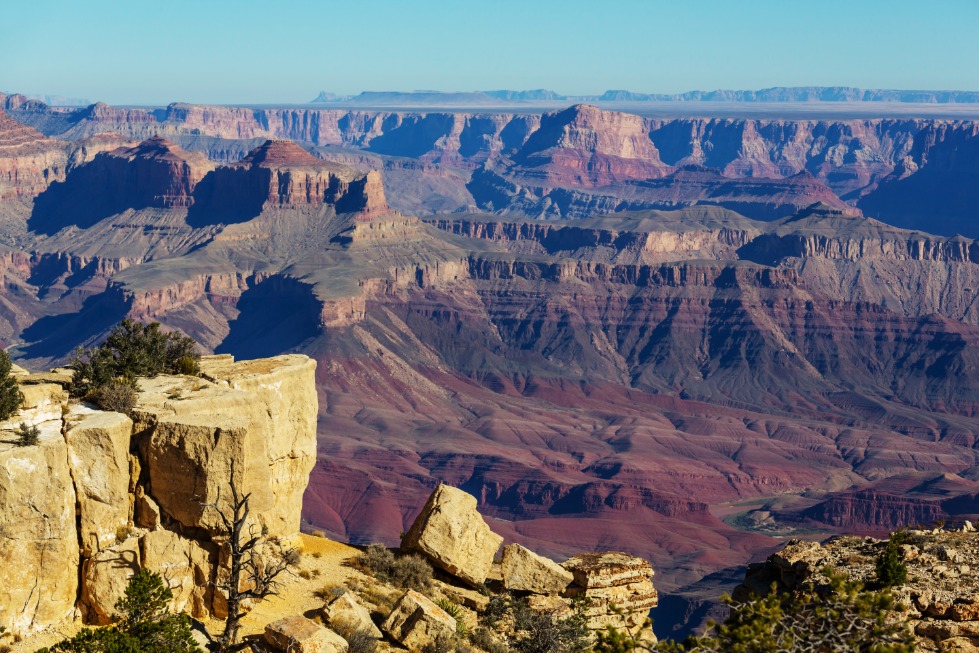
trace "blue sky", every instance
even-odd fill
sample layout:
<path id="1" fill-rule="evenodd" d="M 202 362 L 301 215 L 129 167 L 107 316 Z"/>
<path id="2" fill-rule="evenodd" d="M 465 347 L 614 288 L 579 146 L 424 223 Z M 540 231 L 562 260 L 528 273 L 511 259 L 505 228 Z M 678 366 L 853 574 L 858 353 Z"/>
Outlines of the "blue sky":
<path id="1" fill-rule="evenodd" d="M 156 104 L 172 102 L 306 102 L 323 89 L 349 95 L 364 90 L 465 90 L 549 88 L 567 94 L 595 94 L 611 88 L 648 92 L 675 92 L 700 89 L 811 85 L 979 90 L 979 0 L 822 0 L 601 0 L 496 0 L 481 2 L 430 0 L 273 0 L 195 1 L 24 0 L 4 3 L 0 15 L 0 90 L 78 96 L 115 103 Z"/>

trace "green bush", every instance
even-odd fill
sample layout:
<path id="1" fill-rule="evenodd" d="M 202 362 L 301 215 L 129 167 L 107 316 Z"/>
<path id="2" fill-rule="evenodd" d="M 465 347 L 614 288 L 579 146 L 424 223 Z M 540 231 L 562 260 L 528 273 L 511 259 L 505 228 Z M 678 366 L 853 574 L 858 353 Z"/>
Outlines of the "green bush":
<path id="1" fill-rule="evenodd" d="M 154 322 L 146 325 L 127 318 L 114 328 L 104 342 L 95 348 L 78 350 L 74 353 L 68 366 L 74 370 L 73 380 L 70 389 L 73 396 L 82 397 L 101 387 L 120 380 L 130 381 L 138 377 L 151 377 L 165 373 L 176 374 L 197 374 L 200 355 L 193 339 L 176 332 L 162 332 L 160 323 Z"/>
<path id="2" fill-rule="evenodd" d="M 899 553 L 899 547 L 902 542 L 901 536 L 895 533 L 888 541 L 882 552 L 878 555 L 875 565 L 877 583 L 880 587 L 887 588 L 904 584 L 907 580 L 907 566 L 901 559 Z"/>
<path id="3" fill-rule="evenodd" d="M 12 363 L 8 353 L 4 351 L 0 351 L 0 421 L 9 419 L 20 407 L 23 401 L 23 396 L 16 381 L 11 374 L 12 367 Z"/>
<path id="4" fill-rule="evenodd" d="M 371 573 L 381 581 L 422 592 L 428 592 L 431 588 L 433 577 L 433 571 L 429 563 L 420 556 L 413 554 L 397 558 L 389 549 L 379 544 L 370 544 L 358 559 L 360 566 Z"/>
<path id="5" fill-rule="evenodd" d="M 16 444 L 19 446 L 33 446 L 38 444 L 40 433 L 39 428 L 35 425 L 29 425 L 22 422 L 17 431 L 18 440 Z"/>
<path id="6" fill-rule="evenodd" d="M 787 653 L 795 651 L 864 651 L 870 653 L 911 653 L 914 649 L 914 638 L 904 620 L 895 619 L 893 613 L 898 607 L 892 596 L 886 592 L 865 591 L 859 583 L 848 581 L 840 576 L 831 575 L 828 587 L 817 589 L 811 586 L 801 591 L 779 595 L 775 593 L 736 604 L 728 597 L 724 598 L 731 607 L 731 616 L 722 624 L 713 626 L 704 636 L 693 637 L 682 643 L 666 642 L 659 645 L 655 650 L 676 653 Z M 600 633 L 595 650 L 599 653 L 623 653 L 644 647 L 627 637 L 612 637 L 607 633 Z"/>
<path id="7" fill-rule="evenodd" d="M 192 635 L 189 618 L 184 614 L 173 614 L 167 609 L 173 594 L 158 574 L 145 570 L 140 570 L 130 579 L 123 598 L 116 603 L 119 625 L 97 629 L 83 629 L 75 636 L 59 643 L 50 648 L 40 649 L 38 653 L 203 653 L 194 640 Z"/>

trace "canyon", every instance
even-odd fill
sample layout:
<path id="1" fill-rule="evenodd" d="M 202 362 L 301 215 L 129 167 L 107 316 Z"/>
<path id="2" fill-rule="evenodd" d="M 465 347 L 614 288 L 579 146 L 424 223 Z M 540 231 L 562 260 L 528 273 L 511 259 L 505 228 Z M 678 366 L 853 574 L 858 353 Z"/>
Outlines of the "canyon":
<path id="1" fill-rule="evenodd" d="M 302 525 L 347 542 L 394 544 L 439 481 L 475 495 L 494 532 L 554 558 L 610 547 L 648 558 L 656 569 L 662 622 L 701 620 L 721 587 L 734 585 L 745 562 L 762 559 L 791 534 L 880 533 L 914 522 L 974 519 L 979 512 L 975 446 L 979 428 L 979 307 L 979 226 L 972 220 L 977 126 L 970 122 L 906 119 L 835 121 L 654 119 L 579 106 L 543 114 L 479 114 L 176 105 L 154 110 L 109 107 L 55 109 L 15 95 L 0 100 L 0 338 L 15 359 L 35 369 L 62 363 L 76 346 L 94 343 L 124 316 L 157 321 L 195 337 L 206 351 L 249 358 L 300 352 L 316 361 L 318 453 L 302 503 Z"/>

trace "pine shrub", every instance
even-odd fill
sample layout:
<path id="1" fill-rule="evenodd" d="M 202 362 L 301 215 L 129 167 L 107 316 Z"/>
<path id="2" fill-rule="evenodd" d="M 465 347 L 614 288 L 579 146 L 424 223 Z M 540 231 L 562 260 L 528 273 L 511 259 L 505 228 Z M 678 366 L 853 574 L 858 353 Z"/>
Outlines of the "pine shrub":
<path id="1" fill-rule="evenodd" d="M 20 407 L 24 398 L 15 379 L 11 374 L 12 366 L 12 362 L 8 353 L 4 351 L 0 351 L 0 421 L 9 419 Z"/>

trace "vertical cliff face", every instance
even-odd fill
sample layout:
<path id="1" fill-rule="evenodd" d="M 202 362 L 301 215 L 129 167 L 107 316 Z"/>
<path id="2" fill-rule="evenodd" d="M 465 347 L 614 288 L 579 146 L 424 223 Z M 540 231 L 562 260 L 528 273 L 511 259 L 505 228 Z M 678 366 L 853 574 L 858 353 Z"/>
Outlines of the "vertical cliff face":
<path id="1" fill-rule="evenodd" d="M 107 623 L 130 575 L 143 566 L 163 574 L 175 592 L 174 606 L 202 617 L 223 612 L 222 598 L 212 590 L 216 577 L 224 572 L 217 512 L 206 504 L 228 507 L 232 477 L 241 491 L 252 493 L 253 524 L 286 541 L 298 534 L 302 499 L 315 458 L 317 401 L 314 376 L 315 362 L 301 355 L 237 362 L 229 356 L 205 357 L 201 377 L 164 376 L 140 380 L 141 391 L 133 419 L 69 401 L 59 384 L 23 385 L 26 402 L 19 414 L 0 426 L 0 624 L 15 634 L 31 633 L 80 613 L 88 623 Z M 13 431 L 21 421 L 40 426 L 42 436 L 37 446 L 15 447 Z"/>

